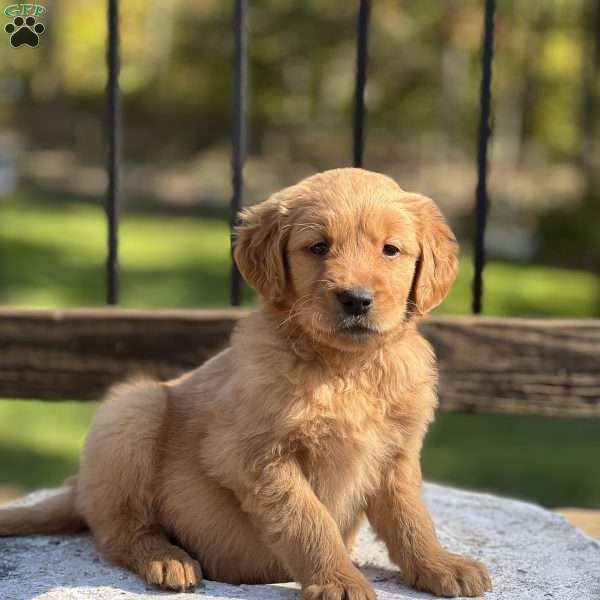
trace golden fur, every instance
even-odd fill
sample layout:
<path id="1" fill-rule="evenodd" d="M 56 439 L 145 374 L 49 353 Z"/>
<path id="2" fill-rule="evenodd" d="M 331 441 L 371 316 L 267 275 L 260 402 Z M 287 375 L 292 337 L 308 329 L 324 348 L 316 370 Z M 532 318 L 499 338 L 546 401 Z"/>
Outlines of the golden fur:
<path id="1" fill-rule="evenodd" d="M 244 278 L 262 294 L 264 307 L 241 323 L 233 334 L 230 347 L 192 372 L 170 382 L 134 381 L 114 387 L 96 414 L 83 452 L 80 472 L 63 494 L 36 507 L 0 510 L 0 535 L 77 530 L 89 526 L 103 555 L 161 587 L 178 590 L 193 588 L 204 577 L 232 583 L 252 583 L 297 580 L 306 600 L 373 600 L 373 587 L 349 559 L 349 548 L 365 514 L 409 585 L 444 596 L 480 596 L 491 587 L 486 568 L 479 563 L 445 551 L 438 542 L 421 495 L 420 448 L 436 406 L 436 373 L 431 346 L 418 334 L 414 320 L 444 300 L 457 271 L 456 240 L 432 200 L 404 192 L 388 177 L 357 169 L 338 169 L 315 175 L 243 212 L 234 257 Z M 366 316 L 342 318 L 336 291 L 359 286 L 374 293 L 373 310 Z M 317 256 L 309 249 L 318 243 L 327 244 L 328 254 Z M 381 251 L 385 243 L 400 250 L 392 257 Z"/>

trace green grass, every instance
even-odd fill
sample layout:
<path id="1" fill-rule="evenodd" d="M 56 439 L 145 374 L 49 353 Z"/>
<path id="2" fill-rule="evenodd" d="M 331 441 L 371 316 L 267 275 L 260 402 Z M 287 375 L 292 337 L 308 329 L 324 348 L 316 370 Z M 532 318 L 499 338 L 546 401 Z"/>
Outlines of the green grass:
<path id="1" fill-rule="evenodd" d="M 0 400 L 0 484 L 15 484 L 28 489 L 59 484 L 66 476 L 73 474 L 77 471 L 79 451 L 95 407 L 94 403 L 55 403 L 21 400 Z"/>
<path id="2" fill-rule="evenodd" d="M 104 303 L 105 287 L 104 265 L 106 250 L 106 229 L 103 211 L 97 206 L 44 202 L 28 202 L 7 201 L 0 208 L 0 240 L 3 258 L 0 270 L 2 281 L 0 301 L 7 305 L 42 307 L 100 305 Z M 218 220 L 155 216 L 125 216 L 120 231 L 120 256 L 122 275 L 122 305 L 139 307 L 224 306 L 228 302 L 229 236 L 227 223 Z"/>
<path id="3" fill-rule="evenodd" d="M 526 416 L 442 414 L 437 417 L 428 435 L 423 454 L 423 472 L 428 480 L 450 483 L 460 487 L 489 491 L 536 501 L 547 506 L 600 506 L 600 478 L 597 474 L 597 458 L 600 454 L 600 420 L 557 419 Z M 52 403 L 36 401 L 2 400 L 0 404 L 0 484 L 16 484 L 25 488 L 56 485 L 77 470 L 79 450 L 95 407 L 94 403 Z"/>
<path id="4" fill-rule="evenodd" d="M 7 305 L 41 307 L 102 305 L 104 301 L 104 265 L 106 249 L 106 231 L 103 210 L 97 206 L 16 198 L 0 202 L 0 242 L 2 251 L 0 261 L 0 302 Z M 122 305 L 133 307 L 197 307 L 226 306 L 228 302 L 229 252 L 229 231 L 226 221 L 205 218 L 125 215 L 120 232 L 120 252 L 122 275 Z M 581 317 L 598 315 L 597 299 L 600 294 L 598 278 L 592 273 L 534 265 L 515 265 L 490 260 L 485 273 L 485 313 L 491 315 L 551 316 Z M 438 312 L 452 314 L 468 314 L 470 310 L 471 260 L 467 254 L 462 259 L 459 277 L 450 295 Z"/>
<path id="5" fill-rule="evenodd" d="M 492 260 L 487 264 L 484 274 L 484 314 L 496 316 L 544 317 L 600 317 L 600 280 L 595 273 L 539 265 L 511 264 Z M 473 275 L 472 261 L 468 255 L 461 258 L 461 270 L 451 293 L 437 312 L 445 314 L 469 314 L 471 310 L 471 283 Z"/>
<path id="6" fill-rule="evenodd" d="M 429 479 L 536 500 L 547 505 L 600 506 L 600 477 L 595 474 L 600 450 L 600 420 L 555 419 L 519 416 L 440 414 L 430 433 L 424 452 L 424 473 Z M 20 197 L 0 201 L 0 304 L 31 307 L 102 306 L 104 299 L 105 221 L 101 207 Z M 121 231 L 122 305 L 132 307 L 199 307 L 226 306 L 228 302 L 229 253 L 229 228 L 224 221 L 201 218 L 146 215 L 124 215 Z M 79 449 L 94 407 L 89 404 L 2 400 L 0 404 L 0 483 L 12 483 L 28 488 L 56 484 L 77 469 Z M 485 312 L 491 315 L 590 317 L 598 315 L 598 278 L 591 273 L 531 265 L 515 265 L 490 261 L 485 274 Z M 467 314 L 470 310 L 470 284 L 472 273 L 469 257 L 465 255 L 457 283 L 439 313 Z"/>
<path id="7" fill-rule="evenodd" d="M 598 471 L 598 459 L 600 455 L 600 419 L 562 419 L 547 417 L 482 414 L 439 413 L 428 434 L 423 453 L 423 470 L 426 478 L 433 481 L 448 482 L 460 487 L 483 490 L 535 501 L 547 506 L 580 506 L 600 508 L 600 475 Z"/>

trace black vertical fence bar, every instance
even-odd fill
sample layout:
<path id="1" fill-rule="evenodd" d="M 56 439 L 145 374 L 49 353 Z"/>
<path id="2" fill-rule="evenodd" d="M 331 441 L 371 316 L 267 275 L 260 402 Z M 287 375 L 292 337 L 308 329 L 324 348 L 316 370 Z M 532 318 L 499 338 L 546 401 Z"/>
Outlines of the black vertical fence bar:
<path id="1" fill-rule="evenodd" d="M 362 167 L 363 163 L 365 128 L 365 90 L 367 78 L 368 46 L 368 33 L 370 6 L 370 0 L 359 0 L 359 4 L 357 20 L 356 61 L 355 94 L 354 119 L 353 126 L 353 165 L 356 167 Z"/>
<path id="2" fill-rule="evenodd" d="M 108 147 L 107 152 L 107 167 L 108 184 L 106 202 L 106 209 L 108 228 L 108 249 L 106 267 L 106 281 L 107 303 L 111 305 L 117 304 L 119 300 L 119 269 L 118 246 L 119 206 L 119 172 L 121 148 L 121 124 L 119 88 L 118 78 L 120 65 L 119 50 L 119 11 L 118 0 L 108 0 L 108 42 L 107 55 L 108 77 L 106 94 L 107 106 L 106 126 Z"/>
<path id="3" fill-rule="evenodd" d="M 491 134 L 491 90 L 494 35 L 495 0 L 485 0 L 482 63 L 482 73 L 480 97 L 480 112 L 477 163 L 478 177 L 475 198 L 474 274 L 472 308 L 474 314 L 480 314 L 482 310 L 483 282 L 483 273 L 485 265 L 485 231 L 488 201 L 487 184 L 488 156 L 489 139 Z"/>
<path id="4" fill-rule="evenodd" d="M 231 209 L 230 224 L 232 233 L 243 204 L 243 168 L 245 159 L 247 139 L 246 118 L 247 94 L 247 0 L 235 0 L 233 23 L 234 45 L 233 101 L 232 105 L 233 115 L 232 138 L 232 184 L 233 190 L 231 202 Z M 230 301 L 232 306 L 240 306 L 242 302 L 242 281 L 236 265 L 232 260 L 230 295 Z"/>

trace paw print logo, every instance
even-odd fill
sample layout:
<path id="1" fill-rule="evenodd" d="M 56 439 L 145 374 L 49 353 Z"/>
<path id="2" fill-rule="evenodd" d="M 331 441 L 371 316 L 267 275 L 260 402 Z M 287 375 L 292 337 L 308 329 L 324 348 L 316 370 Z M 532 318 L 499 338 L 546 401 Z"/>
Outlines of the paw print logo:
<path id="1" fill-rule="evenodd" d="M 29 16 L 25 19 L 19 16 L 14 18 L 12 23 L 6 24 L 5 29 L 6 33 L 10 34 L 10 43 L 12 47 L 17 48 L 23 45 L 27 45 L 33 48 L 37 47 L 39 43 L 39 36 L 44 33 L 45 29 L 44 24 L 36 22 L 34 16 Z"/>

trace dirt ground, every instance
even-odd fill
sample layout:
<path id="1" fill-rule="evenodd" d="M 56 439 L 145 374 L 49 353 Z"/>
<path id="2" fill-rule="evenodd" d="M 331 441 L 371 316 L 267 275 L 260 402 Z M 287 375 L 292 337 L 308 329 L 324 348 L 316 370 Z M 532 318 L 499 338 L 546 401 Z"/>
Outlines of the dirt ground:
<path id="1" fill-rule="evenodd" d="M 562 515 L 573 525 L 582 530 L 589 535 L 600 540 L 600 510 L 572 508 L 561 508 L 556 511 Z"/>

